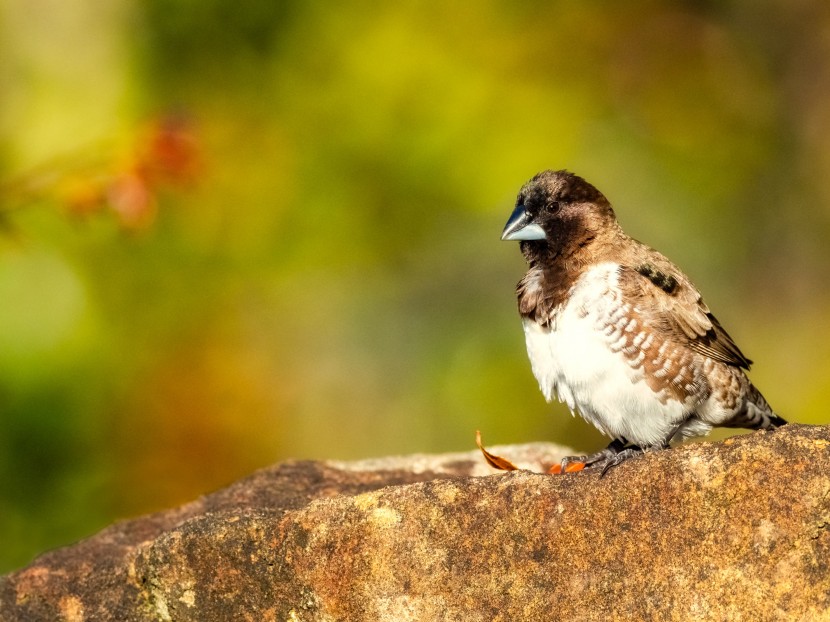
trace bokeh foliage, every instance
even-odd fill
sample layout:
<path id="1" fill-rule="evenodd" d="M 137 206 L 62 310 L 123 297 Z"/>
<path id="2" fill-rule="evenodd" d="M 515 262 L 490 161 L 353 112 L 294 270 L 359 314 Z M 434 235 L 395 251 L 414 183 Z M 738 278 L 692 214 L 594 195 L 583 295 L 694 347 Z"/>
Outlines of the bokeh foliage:
<path id="1" fill-rule="evenodd" d="M 610 197 L 626 230 L 674 258 L 694 279 L 723 323 L 757 365 L 751 376 L 784 417 L 814 424 L 826 421 L 830 198 L 830 5 L 821 1 L 745 0 L 718 2 L 563 0 L 556 2 L 396 3 L 242 0 L 88 0 L 80 2 L 0 0 L 0 408 L 0 572 L 23 564 L 38 552 L 83 537 L 116 519 L 180 503 L 285 457 L 352 458 L 405 452 L 471 449 L 477 427 L 490 443 L 547 439 L 592 450 L 605 441 L 558 405 L 545 405 L 528 368 L 512 290 L 524 268 L 517 247 L 497 240 L 519 185 L 540 169 L 567 167 L 594 182 Z"/>

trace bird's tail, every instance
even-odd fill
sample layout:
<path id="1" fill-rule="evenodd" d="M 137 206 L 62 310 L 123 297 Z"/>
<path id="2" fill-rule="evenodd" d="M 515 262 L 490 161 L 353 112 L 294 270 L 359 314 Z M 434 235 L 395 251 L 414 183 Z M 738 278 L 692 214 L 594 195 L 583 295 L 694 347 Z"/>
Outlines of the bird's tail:
<path id="1" fill-rule="evenodd" d="M 772 428 L 776 428 L 788 424 L 788 421 L 778 415 L 774 413 L 768 417 L 768 426 L 766 427 Z"/>
<path id="2" fill-rule="evenodd" d="M 750 416 L 751 424 L 746 426 L 755 429 L 768 429 L 780 427 L 788 423 L 785 419 L 775 413 L 758 389 L 747 379 L 748 388 L 747 395 L 746 413 Z"/>
<path id="3" fill-rule="evenodd" d="M 774 412 L 764 397 L 745 375 L 741 374 L 738 378 L 743 387 L 744 396 L 733 416 L 726 422 L 720 425 L 726 427 L 756 429 L 770 429 L 779 427 L 788 424 L 786 420 Z"/>

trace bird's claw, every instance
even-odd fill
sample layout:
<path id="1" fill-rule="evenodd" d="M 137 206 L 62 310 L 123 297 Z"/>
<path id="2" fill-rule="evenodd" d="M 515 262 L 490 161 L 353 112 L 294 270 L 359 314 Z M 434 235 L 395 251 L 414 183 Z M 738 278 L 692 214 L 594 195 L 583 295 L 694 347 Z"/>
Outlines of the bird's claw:
<path id="1" fill-rule="evenodd" d="M 567 456 L 548 470 L 549 474 L 560 474 L 576 472 L 586 469 L 599 470 L 601 478 L 613 467 L 618 465 L 627 459 L 643 453 L 643 449 L 637 446 L 626 447 L 622 441 L 616 439 L 604 449 L 593 454 L 580 456 Z"/>

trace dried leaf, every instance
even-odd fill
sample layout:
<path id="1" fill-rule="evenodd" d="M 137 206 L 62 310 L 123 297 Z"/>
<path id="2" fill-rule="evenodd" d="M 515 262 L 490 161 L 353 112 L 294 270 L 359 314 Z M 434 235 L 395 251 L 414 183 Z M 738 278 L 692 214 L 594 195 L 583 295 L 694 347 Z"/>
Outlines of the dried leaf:
<path id="1" fill-rule="evenodd" d="M 476 444 L 481 451 L 485 459 L 489 465 L 499 470 L 510 471 L 519 470 L 516 466 L 507 459 L 492 454 L 485 449 L 482 443 L 480 431 L 476 431 Z"/>

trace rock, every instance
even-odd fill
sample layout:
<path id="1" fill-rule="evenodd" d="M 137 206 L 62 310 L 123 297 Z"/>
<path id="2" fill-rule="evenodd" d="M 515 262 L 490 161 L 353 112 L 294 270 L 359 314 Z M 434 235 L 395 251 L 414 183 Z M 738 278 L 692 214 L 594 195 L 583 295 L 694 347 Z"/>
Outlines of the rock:
<path id="1" fill-rule="evenodd" d="M 630 460 L 601 478 L 591 471 L 553 477 L 525 471 L 492 474 L 477 453 L 424 456 L 348 463 L 290 462 L 274 466 L 182 508 L 118 524 L 81 543 L 43 555 L 27 568 L 0 578 L 0 621 L 108 620 L 401 621 L 464 620 L 830 620 L 830 428 L 789 425 L 773 432 L 759 432 L 716 443 L 699 443 Z M 552 444 L 491 448 L 522 466 L 540 470 L 564 453 Z"/>

